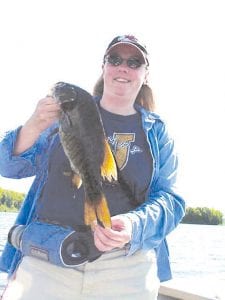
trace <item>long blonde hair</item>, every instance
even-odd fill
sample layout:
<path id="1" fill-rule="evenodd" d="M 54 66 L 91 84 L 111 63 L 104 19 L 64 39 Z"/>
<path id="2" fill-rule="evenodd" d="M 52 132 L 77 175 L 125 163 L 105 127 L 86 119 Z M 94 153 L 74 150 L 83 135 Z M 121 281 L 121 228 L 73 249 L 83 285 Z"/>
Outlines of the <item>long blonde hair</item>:
<path id="1" fill-rule="evenodd" d="M 139 104 L 140 105 L 146 109 L 150 111 L 155 111 L 155 103 L 153 97 L 152 90 L 148 84 L 143 84 L 141 87 L 139 92 L 136 98 L 135 103 Z M 103 75 L 101 75 L 94 86 L 93 92 L 93 96 L 102 97 L 104 88 L 104 84 Z"/>

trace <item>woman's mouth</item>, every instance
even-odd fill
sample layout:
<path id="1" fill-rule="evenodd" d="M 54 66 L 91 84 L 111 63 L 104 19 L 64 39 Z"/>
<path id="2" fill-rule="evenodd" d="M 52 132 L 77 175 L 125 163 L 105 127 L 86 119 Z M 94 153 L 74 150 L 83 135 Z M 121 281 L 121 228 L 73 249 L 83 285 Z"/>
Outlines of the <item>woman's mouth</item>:
<path id="1" fill-rule="evenodd" d="M 115 81 L 122 83 L 127 83 L 130 81 L 128 79 L 122 78 L 115 78 Z"/>

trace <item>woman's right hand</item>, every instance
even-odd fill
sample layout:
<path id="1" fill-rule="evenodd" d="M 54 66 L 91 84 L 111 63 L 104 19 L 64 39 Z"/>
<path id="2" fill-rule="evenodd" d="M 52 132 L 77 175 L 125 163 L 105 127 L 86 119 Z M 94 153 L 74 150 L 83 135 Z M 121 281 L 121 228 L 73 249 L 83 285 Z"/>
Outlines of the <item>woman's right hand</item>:
<path id="1" fill-rule="evenodd" d="M 24 126 L 29 126 L 31 130 L 37 131 L 38 135 L 50 126 L 56 121 L 57 121 L 59 116 L 60 110 L 60 104 L 55 101 L 52 97 L 48 96 L 39 101 L 34 112 L 30 118 L 26 123 Z"/>
<path id="2" fill-rule="evenodd" d="M 60 112 L 60 104 L 55 101 L 52 97 L 48 96 L 39 101 L 34 112 L 21 129 L 18 135 L 14 149 L 14 155 L 18 155 L 26 150 L 32 146 L 38 138 L 41 133 L 46 129 L 51 126 L 54 122 L 58 120 Z"/>

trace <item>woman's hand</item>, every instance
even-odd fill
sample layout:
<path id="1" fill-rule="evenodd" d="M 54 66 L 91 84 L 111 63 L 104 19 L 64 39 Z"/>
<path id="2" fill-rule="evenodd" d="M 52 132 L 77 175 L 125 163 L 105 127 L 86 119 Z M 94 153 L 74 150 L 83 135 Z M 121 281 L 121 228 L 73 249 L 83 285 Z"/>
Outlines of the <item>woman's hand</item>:
<path id="1" fill-rule="evenodd" d="M 36 130 L 39 134 L 46 129 L 52 125 L 58 119 L 60 110 L 60 104 L 55 101 L 52 97 L 48 96 L 39 101 L 34 112 L 30 118 L 25 125 L 30 126 L 33 130 L 37 129 Z"/>
<path id="2" fill-rule="evenodd" d="M 94 232 L 94 236 L 95 246 L 101 251 L 108 251 L 113 249 L 114 248 L 123 248 L 125 244 L 126 244 L 131 240 L 132 234 L 132 224 L 131 220 L 127 217 L 123 215 L 118 215 L 111 218 L 112 224 L 112 228 L 104 228 L 99 225 L 96 225 Z"/>
<path id="3" fill-rule="evenodd" d="M 16 143 L 14 149 L 14 155 L 18 155 L 26 150 L 32 146 L 43 131 L 49 127 L 56 121 L 58 120 L 60 112 L 60 104 L 55 101 L 52 97 L 47 96 L 39 101 L 34 112 L 21 129 L 17 138 Z"/>

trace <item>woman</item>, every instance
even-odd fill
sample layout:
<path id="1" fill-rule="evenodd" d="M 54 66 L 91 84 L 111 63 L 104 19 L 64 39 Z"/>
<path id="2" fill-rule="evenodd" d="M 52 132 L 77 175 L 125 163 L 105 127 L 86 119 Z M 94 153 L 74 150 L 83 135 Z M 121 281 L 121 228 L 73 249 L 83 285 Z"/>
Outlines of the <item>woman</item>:
<path id="1" fill-rule="evenodd" d="M 169 137 L 164 122 L 154 112 L 154 104 L 147 80 L 149 69 L 148 53 L 145 46 L 135 36 L 125 35 L 114 38 L 106 50 L 104 57 L 101 77 L 96 84 L 94 92 L 108 140 L 115 157 L 119 174 L 119 184 L 102 183 L 107 198 L 111 215 L 112 229 L 96 225 L 93 233 L 87 232 L 82 218 L 83 206 L 83 190 L 71 187 L 69 175 L 69 164 L 60 144 L 56 128 L 61 106 L 50 96 L 40 100 L 34 113 L 24 126 L 8 133 L 0 145 L 0 175 L 12 178 L 36 176 L 15 224 L 27 225 L 22 237 L 25 250 L 27 244 L 45 239 L 49 241 L 56 227 L 63 235 L 66 230 L 75 229 L 74 233 L 66 232 L 60 250 L 60 264 L 55 256 L 58 252 L 58 235 L 52 246 L 46 249 L 31 246 L 33 253 L 17 250 L 8 243 L 1 259 L 1 269 L 11 274 L 3 299 L 49 299 L 157 299 L 159 280 L 163 281 L 171 278 L 166 239 L 166 235 L 176 227 L 184 215 L 184 201 L 176 192 L 175 188 L 177 169 L 177 160 L 173 140 Z M 63 247 L 68 238 L 74 235 L 76 240 L 76 232 L 80 233 L 81 238 L 88 244 L 88 260 L 77 266 L 67 267 L 60 265 L 64 256 Z M 77 261 L 83 252 L 72 250 L 71 261 Z M 12 243 L 14 233 L 10 232 L 10 239 Z M 52 250 L 54 259 L 51 261 Z M 70 239 L 69 243 L 75 242 Z"/>

